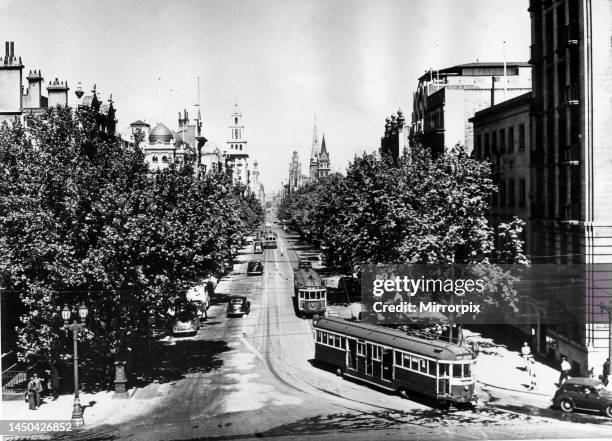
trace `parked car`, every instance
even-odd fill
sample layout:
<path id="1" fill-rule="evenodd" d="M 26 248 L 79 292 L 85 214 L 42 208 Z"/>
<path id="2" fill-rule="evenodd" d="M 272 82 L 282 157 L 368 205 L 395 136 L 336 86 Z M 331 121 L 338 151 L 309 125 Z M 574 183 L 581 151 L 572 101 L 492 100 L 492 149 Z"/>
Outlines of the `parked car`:
<path id="1" fill-rule="evenodd" d="M 247 266 L 247 274 L 248 276 L 255 275 L 262 275 L 263 273 L 263 264 L 259 261 L 250 261 Z"/>
<path id="2" fill-rule="evenodd" d="M 568 380 L 556 391 L 553 400 L 553 406 L 559 408 L 565 412 L 571 412 L 576 409 L 584 410 L 597 411 L 602 413 L 606 416 L 612 418 L 612 392 L 607 389 L 600 380 L 581 377 L 576 377 Z"/>
<path id="3" fill-rule="evenodd" d="M 309 260 L 301 259 L 303 260 L 299 260 L 298 264 L 297 269 L 310 269 L 312 268 L 312 264 Z"/>
<path id="4" fill-rule="evenodd" d="M 245 296 L 231 296 L 229 299 L 226 313 L 228 317 L 238 315 L 243 316 L 246 314 L 248 315 L 250 311 L 250 303 Z"/>
<path id="5" fill-rule="evenodd" d="M 192 307 L 180 311 L 176 314 L 173 322 L 172 331 L 173 335 L 180 336 L 193 335 L 197 334 L 200 327 L 200 320 L 198 316 L 197 308 L 193 304 Z"/>

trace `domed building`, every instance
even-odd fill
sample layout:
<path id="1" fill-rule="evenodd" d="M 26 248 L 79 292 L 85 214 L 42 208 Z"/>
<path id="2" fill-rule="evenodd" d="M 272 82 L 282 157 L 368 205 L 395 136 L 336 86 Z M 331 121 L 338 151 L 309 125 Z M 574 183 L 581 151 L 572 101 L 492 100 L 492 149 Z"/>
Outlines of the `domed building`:
<path id="1" fill-rule="evenodd" d="M 149 133 L 148 138 L 148 143 L 143 145 L 143 150 L 146 156 L 145 160 L 149 165 L 152 170 L 157 170 L 167 168 L 171 162 L 184 159 L 184 148 L 178 149 L 176 145 L 176 134 L 162 123 L 158 123 Z"/>

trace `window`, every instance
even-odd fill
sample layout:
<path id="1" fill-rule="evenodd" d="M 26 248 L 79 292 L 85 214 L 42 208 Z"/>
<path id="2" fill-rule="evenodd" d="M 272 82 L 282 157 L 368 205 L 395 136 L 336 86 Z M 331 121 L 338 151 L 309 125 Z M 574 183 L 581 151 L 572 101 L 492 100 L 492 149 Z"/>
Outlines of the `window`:
<path id="1" fill-rule="evenodd" d="M 514 152 L 514 127 L 509 127 L 508 130 L 508 153 L 510 153 Z"/>
<path id="2" fill-rule="evenodd" d="M 499 134 L 499 153 L 503 153 L 505 151 L 506 147 L 506 138 L 505 129 L 500 129 Z"/>
<path id="3" fill-rule="evenodd" d="M 322 343 L 327 344 L 328 344 L 328 335 L 325 331 L 322 336 Z"/>
<path id="4" fill-rule="evenodd" d="M 364 356 L 365 354 L 365 343 L 361 342 L 358 342 L 357 345 L 357 355 Z"/>
<path id="5" fill-rule="evenodd" d="M 399 366 L 402 366 L 402 353 L 396 351 L 395 354 L 395 364 Z"/>
<path id="6" fill-rule="evenodd" d="M 417 371 L 418 373 L 419 367 L 419 363 L 420 359 L 418 357 L 412 356 L 411 359 L 411 364 L 410 366 L 411 370 Z"/>
<path id="7" fill-rule="evenodd" d="M 439 366 L 439 376 L 442 377 L 449 377 L 449 364 L 445 363 L 440 363 Z"/>
<path id="8" fill-rule="evenodd" d="M 424 359 L 421 359 L 420 362 L 420 372 L 425 373 L 427 373 L 428 367 L 428 361 Z"/>
<path id="9" fill-rule="evenodd" d="M 467 363 L 463 365 L 463 374 L 464 378 L 469 378 L 472 376 L 471 371 L 472 364 Z"/>
<path id="10" fill-rule="evenodd" d="M 519 130 L 518 137 L 519 135 L 518 144 L 519 142 L 518 149 L 520 151 L 524 151 L 525 149 L 525 124 L 520 124 L 519 126 Z"/>
<path id="11" fill-rule="evenodd" d="M 237 124 L 238 126 L 238 117 L 235 117 L 234 121 L 236 126 Z"/>
<path id="12" fill-rule="evenodd" d="M 317 330 L 316 333 L 316 341 L 320 343 L 321 341 L 321 331 Z"/>
<path id="13" fill-rule="evenodd" d="M 490 140 L 488 132 L 484 137 L 484 158 L 487 159 L 489 158 L 490 154 Z"/>
<path id="14" fill-rule="evenodd" d="M 375 360 L 380 361 L 382 357 L 382 348 L 378 346 L 373 346 L 372 349 L 372 359 Z"/>
<path id="15" fill-rule="evenodd" d="M 163 156 L 162 158 L 162 162 L 165 163 L 169 162 L 168 161 L 168 157 L 167 156 Z"/>
<path id="16" fill-rule="evenodd" d="M 519 178 L 519 207 L 525 207 L 526 205 L 526 183 L 525 178 Z"/>
<path id="17" fill-rule="evenodd" d="M 435 361 L 429 360 L 428 363 L 428 371 L 429 375 L 431 375 L 435 376 L 436 374 L 436 365 Z"/>
<path id="18" fill-rule="evenodd" d="M 410 356 L 406 354 L 403 354 L 403 367 L 408 368 L 410 367 Z"/>
<path id="19" fill-rule="evenodd" d="M 153 156 L 152 161 L 154 163 L 158 163 L 158 158 L 157 156 Z"/>
<path id="20" fill-rule="evenodd" d="M 452 374 L 453 378 L 462 378 L 463 369 L 462 368 L 462 364 L 453 364 L 452 367 Z"/>
<path id="21" fill-rule="evenodd" d="M 511 207 L 515 207 L 515 182 L 513 178 L 510 178 L 508 182 L 508 206 Z"/>

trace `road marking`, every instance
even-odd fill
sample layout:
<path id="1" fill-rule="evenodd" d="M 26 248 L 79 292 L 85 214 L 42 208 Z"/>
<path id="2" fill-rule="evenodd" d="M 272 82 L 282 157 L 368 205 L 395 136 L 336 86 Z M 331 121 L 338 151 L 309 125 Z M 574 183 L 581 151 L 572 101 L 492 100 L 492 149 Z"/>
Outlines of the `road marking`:
<path id="1" fill-rule="evenodd" d="M 259 359 L 264 362 L 264 358 L 262 354 L 256 349 L 255 349 L 242 335 L 238 337 L 240 341 L 244 344 L 247 349 L 251 352 Z"/>

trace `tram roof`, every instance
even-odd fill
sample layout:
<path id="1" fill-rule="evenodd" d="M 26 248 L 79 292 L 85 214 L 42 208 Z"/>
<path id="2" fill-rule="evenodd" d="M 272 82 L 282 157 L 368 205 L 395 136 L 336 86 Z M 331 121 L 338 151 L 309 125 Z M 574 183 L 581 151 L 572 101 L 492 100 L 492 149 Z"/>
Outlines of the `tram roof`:
<path id="1" fill-rule="evenodd" d="M 321 278 L 317 272 L 311 268 L 301 268 L 294 271 L 294 277 L 297 283 L 305 287 L 311 286 L 316 287 L 320 287 L 324 285 Z M 312 280 L 309 284 L 308 282 L 310 278 Z"/>
<path id="2" fill-rule="evenodd" d="M 472 355 L 470 350 L 461 346 L 437 340 L 431 340 L 409 335 L 404 332 L 364 322 L 347 320 L 338 318 L 331 317 L 320 319 L 315 326 L 320 329 L 351 336 L 372 342 L 421 355 L 443 360 L 455 360 L 466 355 Z"/>

